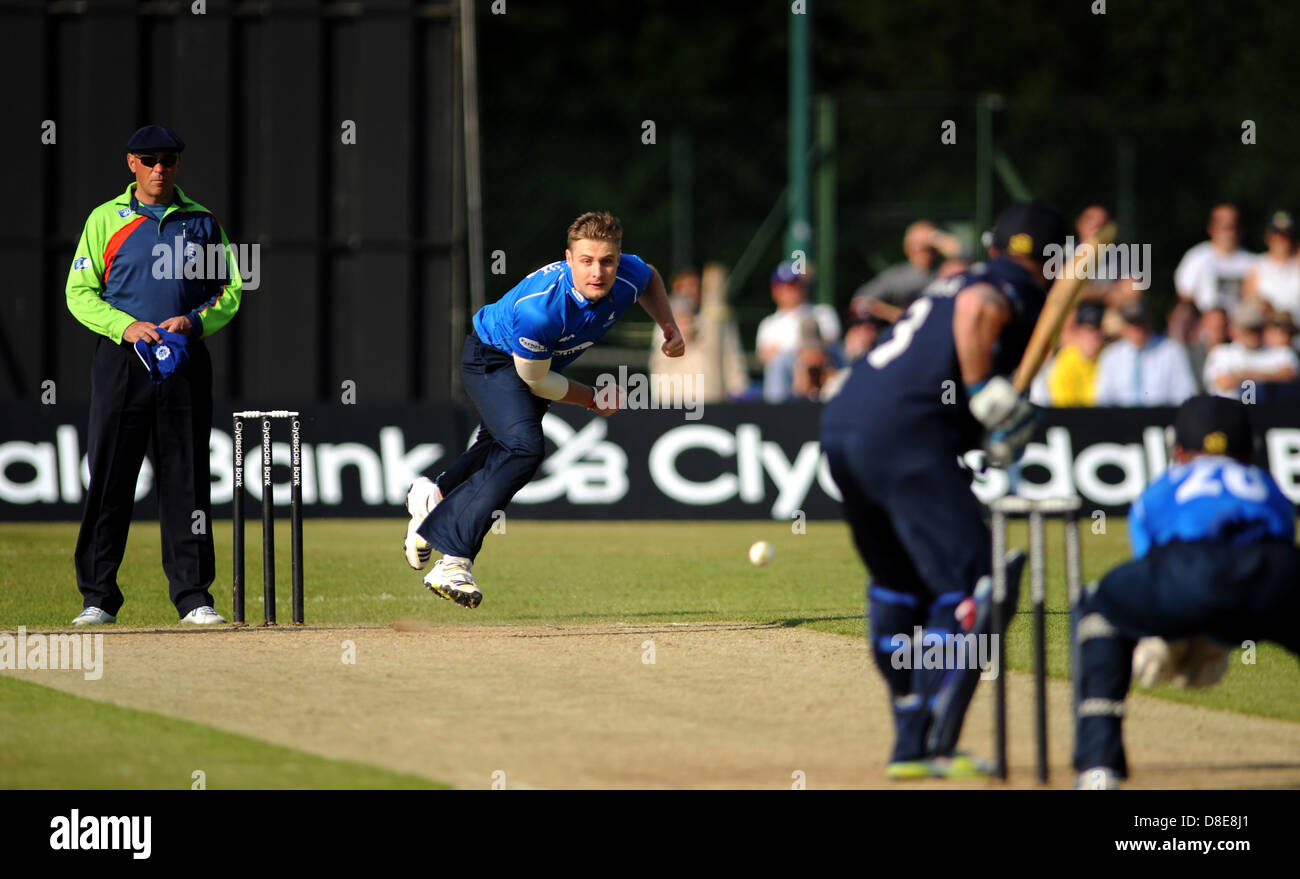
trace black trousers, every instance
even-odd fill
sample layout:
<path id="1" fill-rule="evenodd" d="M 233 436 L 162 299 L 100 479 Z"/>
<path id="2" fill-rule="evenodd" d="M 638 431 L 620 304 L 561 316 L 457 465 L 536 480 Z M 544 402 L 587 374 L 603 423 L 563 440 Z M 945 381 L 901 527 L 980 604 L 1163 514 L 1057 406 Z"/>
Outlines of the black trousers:
<path id="1" fill-rule="evenodd" d="M 169 583 L 170 597 L 181 617 L 198 607 L 214 604 L 209 589 L 216 575 L 211 525 L 209 443 L 212 424 L 212 364 L 202 340 L 190 340 L 188 364 L 159 385 L 152 381 L 132 346 L 100 337 L 92 359 L 88 444 L 90 481 L 73 562 L 84 607 L 97 607 L 116 616 L 125 599 L 116 578 L 127 543 L 138 476 L 147 450 L 151 453 L 159 501 L 163 569 Z"/>

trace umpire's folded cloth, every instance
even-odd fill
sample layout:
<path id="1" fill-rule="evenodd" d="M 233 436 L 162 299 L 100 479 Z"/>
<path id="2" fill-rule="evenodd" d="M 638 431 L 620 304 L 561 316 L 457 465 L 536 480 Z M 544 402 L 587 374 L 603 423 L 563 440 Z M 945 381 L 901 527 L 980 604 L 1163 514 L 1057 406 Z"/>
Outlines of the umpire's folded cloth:
<path id="1" fill-rule="evenodd" d="M 155 383 L 160 383 L 184 366 L 189 357 L 187 347 L 188 337 L 157 327 L 156 331 L 163 341 L 151 343 L 145 339 L 137 340 L 134 344 L 135 350 Z"/>

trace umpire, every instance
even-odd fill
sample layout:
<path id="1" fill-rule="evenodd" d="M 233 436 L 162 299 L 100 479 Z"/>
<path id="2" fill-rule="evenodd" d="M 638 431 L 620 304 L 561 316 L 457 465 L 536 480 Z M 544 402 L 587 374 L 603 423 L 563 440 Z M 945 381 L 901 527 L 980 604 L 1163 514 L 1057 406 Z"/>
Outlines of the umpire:
<path id="1" fill-rule="evenodd" d="M 84 611 L 73 620 L 74 625 L 113 623 L 125 599 L 116 578 L 126 546 L 138 478 L 147 448 L 152 450 L 159 501 L 163 568 L 169 582 L 170 596 L 183 623 L 206 624 L 227 622 L 215 611 L 209 588 L 215 576 L 214 546 L 210 532 L 209 442 L 212 423 L 212 366 L 203 339 L 225 326 L 240 308 L 241 280 L 228 240 L 214 215 L 175 185 L 185 143 L 170 128 L 150 124 L 136 131 L 127 143 L 127 165 L 135 179 L 121 195 L 95 208 L 87 219 L 68 278 L 65 297 L 71 314 L 99 337 L 93 350 L 88 438 L 89 484 L 74 560 Z"/>

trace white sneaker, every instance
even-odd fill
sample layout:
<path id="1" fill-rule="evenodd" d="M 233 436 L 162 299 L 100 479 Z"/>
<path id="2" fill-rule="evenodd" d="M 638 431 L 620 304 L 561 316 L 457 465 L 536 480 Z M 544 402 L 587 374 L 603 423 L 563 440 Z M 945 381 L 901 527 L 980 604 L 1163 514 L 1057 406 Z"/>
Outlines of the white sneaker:
<path id="1" fill-rule="evenodd" d="M 443 498 L 441 491 L 435 482 L 422 476 L 415 480 L 408 492 L 406 506 L 411 517 L 404 540 L 404 555 L 409 565 L 415 570 L 422 570 L 428 562 L 433 547 L 418 534 L 417 529 L 431 511 Z"/>
<path id="2" fill-rule="evenodd" d="M 98 625 L 116 622 L 116 617 L 108 613 L 97 607 L 86 607 L 71 623 L 76 626 L 91 625 Z"/>
<path id="3" fill-rule="evenodd" d="M 208 625 L 226 623 L 226 619 L 218 614 L 212 606 L 203 606 L 194 609 L 181 619 L 182 623 L 201 625 Z"/>
<path id="4" fill-rule="evenodd" d="M 467 558 L 443 555 L 423 581 L 426 587 L 437 594 L 469 609 L 477 607 L 483 598 L 471 572 L 472 561 Z"/>
<path id="5" fill-rule="evenodd" d="M 1080 773 L 1076 782 L 1074 790 L 1117 790 L 1120 786 L 1120 780 L 1118 774 L 1112 769 L 1105 767 L 1096 767 Z"/>

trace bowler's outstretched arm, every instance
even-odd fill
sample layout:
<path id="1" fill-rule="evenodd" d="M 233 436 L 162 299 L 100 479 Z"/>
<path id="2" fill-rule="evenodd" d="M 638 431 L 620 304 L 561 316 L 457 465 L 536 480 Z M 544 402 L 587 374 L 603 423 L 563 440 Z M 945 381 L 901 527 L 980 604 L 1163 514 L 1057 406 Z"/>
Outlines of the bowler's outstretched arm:
<path id="1" fill-rule="evenodd" d="M 651 265 L 652 275 L 649 285 L 639 299 L 640 304 L 662 329 L 665 339 L 662 348 L 665 355 L 671 357 L 681 357 L 685 352 L 685 343 L 673 317 L 663 280 L 656 268 Z"/>

